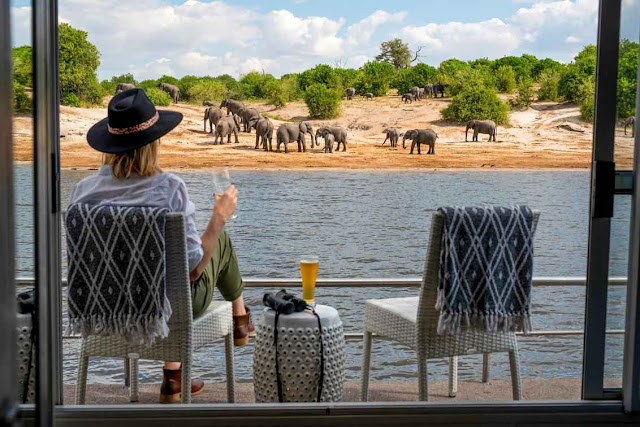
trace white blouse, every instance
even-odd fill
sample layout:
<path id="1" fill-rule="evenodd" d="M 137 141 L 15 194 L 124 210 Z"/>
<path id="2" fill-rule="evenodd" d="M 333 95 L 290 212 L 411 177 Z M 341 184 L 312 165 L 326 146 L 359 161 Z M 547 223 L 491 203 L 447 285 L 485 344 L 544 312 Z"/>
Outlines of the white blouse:
<path id="1" fill-rule="evenodd" d="M 150 177 L 142 177 L 133 174 L 127 179 L 117 179 L 112 175 L 110 166 L 104 165 L 99 170 L 97 174 L 87 177 L 75 185 L 71 193 L 70 203 L 84 203 L 98 205 L 144 206 L 166 208 L 173 212 L 181 212 L 185 214 L 187 247 L 189 267 L 191 272 L 202 259 L 203 253 L 200 236 L 196 230 L 195 221 L 195 205 L 189 200 L 187 188 L 183 180 L 172 173 L 160 173 Z"/>

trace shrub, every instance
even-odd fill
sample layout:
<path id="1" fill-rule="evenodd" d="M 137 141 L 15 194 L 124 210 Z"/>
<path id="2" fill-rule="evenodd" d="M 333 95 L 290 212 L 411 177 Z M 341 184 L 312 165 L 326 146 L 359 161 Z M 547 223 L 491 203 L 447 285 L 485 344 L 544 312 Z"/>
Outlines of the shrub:
<path id="1" fill-rule="evenodd" d="M 438 68 L 437 78 L 441 83 L 446 84 L 451 84 L 455 80 L 455 76 L 460 72 L 464 70 L 468 70 L 471 68 L 469 64 L 460 60 L 453 58 L 441 62 Z"/>
<path id="2" fill-rule="evenodd" d="M 626 78 L 619 78 L 617 88 L 617 116 L 621 118 L 626 118 L 635 115 L 636 107 L 636 103 L 635 103 L 637 80 L 630 80 Z"/>
<path id="3" fill-rule="evenodd" d="M 504 124 L 508 123 L 508 114 L 509 108 L 497 95 L 494 90 L 476 86 L 469 86 L 454 97 L 450 105 L 441 112 L 445 119 L 460 122 L 465 122 L 472 119 L 484 120 L 489 119 L 493 120 L 498 124 Z"/>
<path id="4" fill-rule="evenodd" d="M 13 80 L 23 86 L 29 87 L 33 87 L 32 74 L 33 70 L 32 61 L 32 46 L 23 46 L 17 47 L 12 50 L 13 68 Z"/>
<path id="5" fill-rule="evenodd" d="M 376 96 L 385 96 L 389 89 L 390 85 L 395 73 L 394 66 L 387 62 L 369 61 L 360 68 L 361 73 L 355 85 L 356 92 L 361 94 L 366 93 L 372 93 Z"/>
<path id="6" fill-rule="evenodd" d="M 74 94 L 82 102 L 89 104 L 101 103 L 103 90 L 97 79 L 97 69 L 100 64 L 100 55 L 96 47 L 87 40 L 87 32 L 75 29 L 68 24 L 64 23 L 59 25 L 59 78 L 60 92 L 62 97 L 68 94 Z"/>
<path id="7" fill-rule="evenodd" d="M 137 87 L 146 91 L 147 93 L 150 89 L 154 88 L 157 88 L 157 82 L 156 80 L 148 79 L 149 80 L 144 80 L 138 83 Z"/>
<path id="8" fill-rule="evenodd" d="M 513 93 L 516 88 L 516 74 L 511 66 L 501 66 L 495 71 L 496 83 L 498 91 L 504 93 Z"/>
<path id="9" fill-rule="evenodd" d="M 200 105 L 204 100 L 215 101 L 220 101 L 226 96 L 227 88 L 222 82 L 214 80 L 207 81 L 201 81 L 190 86 L 186 94 L 190 103 L 194 103 Z"/>
<path id="10" fill-rule="evenodd" d="M 583 84 L 585 80 L 595 77 L 596 57 L 596 48 L 593 44 L 584 47 L 582 51 L 574 58 L 574 61 L 566 66 L 560 78 L 559 85 L 559 93 L 565 100 L 579 103 L 580 93 L 580 88 Z"/>
<path id="11" fill-rule="evenodd" d="M 546 100 L 556 102 L 558 101 L 559 97 L 558 91 L 560 78 L 560 74 L 556 72 L 554 73 L 544 72 L 540 77 L 540 87 L 537 94 L 538 101 L 544 101 Z"/>
<path id="12" fill-rule="evenodd" d="M 513 100 L 512 105 L 517 108 L 524 109 L 529 108 L 534 100 L 535 92 L 533 88 L 533 81 L 529 78 L 524 78 L 517 84 L 517 94 L 515 99 Z"/>
<path id="13" fill-rule="evenodd" d="M 592 97 L 591 99 L 584 102 L 580 104 L 580 111 L 583 118 L 587 121 L 592 122 L 594 117 L 594 100 Z"/>
<path id="14" fill-rule="evenodd" d="M 342 97 L 340 93 L 334 89 L 330 89 L 322 84 L 317 83 L 312 85 L 305 91 L 304 100 L 309 110 L 311 117 L 322 119 L 328 119 L 337 117 L 340 112 L 341 99 Z"/>
<path id="15" fill-rule="evenodd" d="M 357 69 L 341 68 L 335 68 L 334 71 L 338 78 L 340 82 L 340 86 L 344 89 L 354 86 L 358 78 L 359 73 Z"/>
<path id="16" fill-rule="evenodd" d="M 81 105 L 79 98 L 73 93 L 67 93 L 61 96 L 61 104 L 64 105 L 72 107 L 80 107 Z"/>
<path id="17" fill-rule="evenodd" d="M 32 100 L 27 94 L 23 85 L 14 81 L 13 84 L 13 108 L 15 112 L 26 112 L 32 110 Z"/>
<path id="18" fill-rule="evenodd" d="M 331 66 L 324 64 L 320 64 L 313 68 L 306 70 L 299 75 L 300 89 L 305 90 L 312 85 L 317 83 L 319 84 L 323 84 L 328 88 L 341 90 L 341 78 Z"/>
<path id="19" fill-rule="evenodd" d="M 585 120 L 589 121 L 593 120 L 594 107 L 595 93 L 595 87 L 594 78 L 592 77 L 584 80 L 579 86 L 576 92 L 576 101 L 579 105 L 582 116 Z"/>
<path id="20" fill-rule="evenodd" d="M 560 74 L 563 70 L 565 66 L 561 63 L 556 61 L 549 58 L 544 59 L 540 60 L 532 67 L 531 73 L 531 77 L 536 81 L 541 81 L 541 79 L 545 74 L 549 75 L 554 74 Z"/>
<path id="21" fill-rule="evenodd" d="M 148 97 L 153 104 L 157 106 L 169 106 L 171 103 L 171 97 L 163 90 L 156 87 L 152 87 L 145 91 Z"/>
<path id="22" fill-rule="evenodd" d="M 263 89 L 264 95 L 266 99 L 268 104 L 275 106 L 277 108 L 285 106 L 287 101 L 287 97 L 280 81 L 275 79 L 266 81 Z"/>
<path id="23" fill-rule="evenodd" d="M 520 81 L 523 78 L 527 78 L 531 77 L 532 69 L 537 62 L 537 58 L 531 55 L 523 55 L 519 57 L 513 56 L 507 56 L 497 59 L 493 63 L 494 72 L 504 66 L 510 66 L 514 72 L 516 81 Z"/>
<path id="24" fill-rule="evenodd" d="M 247 98 L 264 98 L 263 87 L 264 77 L 260 72 L 253 71 L 244 75 L 240 80 L 240 84 L 242 85 L 242 89 L 244 93 Z"/>
<path id="25" fill-rule="evenodd" d="M 480 87 L 494 90 L 496 86 L 495 76 L 490 72 L 488 68 L 483 69 L 479 68 L 474 69 L 470 68 L 462 68 L 456 72 L 455 76 L 448 78 L 448 86 L 446 91 L 449 96 L 454 96 L 460 93 L 470 87 Z"/>
<path id="26" fill-rule="evenodd" d="M 289 74 L 281 77 L 281 86 L 284 95 L 287 101 L 294 101 L 302 99 L 303 93 L 299 85 L 298 74 Z"/>

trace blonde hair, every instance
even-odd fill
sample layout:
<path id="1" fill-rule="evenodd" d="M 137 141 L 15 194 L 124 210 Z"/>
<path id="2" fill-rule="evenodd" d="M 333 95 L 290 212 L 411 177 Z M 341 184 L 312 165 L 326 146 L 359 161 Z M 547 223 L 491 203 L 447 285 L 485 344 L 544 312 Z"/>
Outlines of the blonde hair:
<path id="1" fill-rule="evenodd" d="M 124 153 L 112 154 L 104 154 L 103 159 L 103 164 L 111 166 L 113 176 L 118 179 L 127 179 L 134 173 L 144 177 L 150 177 L 162 171 L 158 165 L 158 151 L 160 143 L 160 139 L 158 139 L 144 146 Z"/>

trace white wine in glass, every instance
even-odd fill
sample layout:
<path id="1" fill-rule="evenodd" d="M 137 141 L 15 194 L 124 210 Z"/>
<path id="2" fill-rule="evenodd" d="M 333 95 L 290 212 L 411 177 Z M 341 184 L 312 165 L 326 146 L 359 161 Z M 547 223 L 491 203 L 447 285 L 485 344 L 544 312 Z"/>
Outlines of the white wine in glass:
<path id="1" fill-rule="evenodd" d="M 226 167 L 218 170 L 214 171 L 213 175 L 213 179 L 214 189 L 216 199 L 221 197 L 231 185 L 231 181 L 229 171 Z M 238 218 L 234 211 L 234 214 L 229 218 L 233 219 Z"/>

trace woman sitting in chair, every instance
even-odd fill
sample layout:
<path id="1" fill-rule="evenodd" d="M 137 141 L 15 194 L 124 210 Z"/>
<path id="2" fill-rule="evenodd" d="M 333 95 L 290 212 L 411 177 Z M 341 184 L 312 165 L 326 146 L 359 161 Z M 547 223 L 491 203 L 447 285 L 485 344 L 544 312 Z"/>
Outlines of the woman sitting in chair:
<path id="1" fill-rule="evenodd" d="M 142 89 L 132 89 L 120 93 L 113 97 L 108 106 L 108 117 L 95 124 L 88 132 L 87 139 L 90 146 L 103 153 L 103 165 L 97 173 L 84 179 L 75 186 L 71 194 L 71 203 L 104 204 L 130 206 L 147 206 L 165 208 L 172 212 L 183 212 L 185 217 L 193 312 L 194 318 L 204 313 L 211 303 L 216 286 L 225 300 L 232 302 L 234 329 L 234 342 L 237 347 L 247 345 L 249 335 L 255 331 L 242 295 L 244 284 L 239 270 L 237 258 L 230 239 L 224 229 L 225 224 L 235 211 L 237 203 L 237 190 L 232 186 L 220 197 L 216 199 L 212 213 L 206 229 L 202 235 L 198 235 L 195 224 L 195 206 L 189 199 L 187 189 L 183 180 L 174 174 L 163 172 L 158 165 L 158 152 L 160 148 L 160 138 L 176 127 L 183 118 L 181 113 L 169 111 L 157 111 Z M 180 362 L 165 362 L 164 377 L 160 393 L 160 403 L 176 402 L 180 400 L 181 382 Z M 191 385 L 192 395 L 196 395 L 202 391 L 204 384 L 202 380 L 193 380 Z"/>

